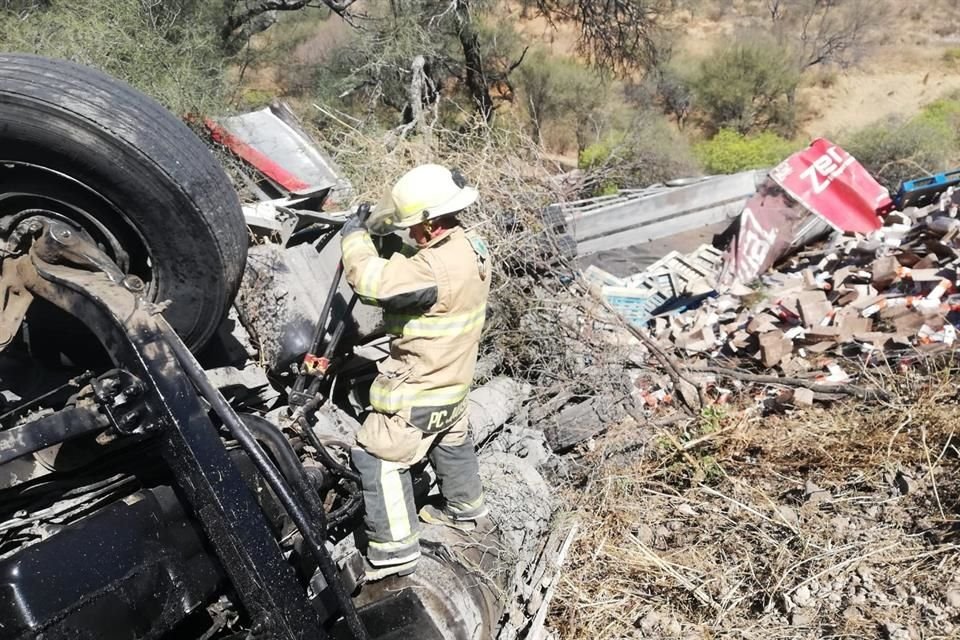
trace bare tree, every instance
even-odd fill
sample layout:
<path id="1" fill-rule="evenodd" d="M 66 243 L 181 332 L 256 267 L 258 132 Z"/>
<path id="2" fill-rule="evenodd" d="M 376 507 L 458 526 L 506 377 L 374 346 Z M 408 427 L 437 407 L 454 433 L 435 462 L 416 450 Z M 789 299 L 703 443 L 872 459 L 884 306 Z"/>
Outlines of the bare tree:
<path id="1" fill-rule="evenodd" d="M 639 69 L 646 70 L 659 68 L 669 54 L 661 19 L 674 9 L 675 0 L 536 0 L 539 11 L 549 19 L 575 23 L 581 32 L 578 44 L 579 51 L 597 65 L 616 71 L 628 72 Z"/>
<path id="2" fill-rule="evenodd" d="M 469 93 L 479 113 L 487 123 L 492 119 L 494 107 L 489 88 L 489 82 L 485 75 L 483 61 L 480 52 L 479 38 L 472 21 L 470 11 L 470 4 L 468 0 L 455 0 L 455 9 L 457 24 L 457 34 L 463 51 L 465 67 L 465 83 Z"/>
<path id="3" fill-rule="evenodd" d="M 225 0 L 224 12 L 225 16 L 220 32 L 221 38 L 227 45 L 235 45 L 237 41 L 241 41 L 256 33 L 264 30 L 273 24 L 275 13 L 279 11 L 297 11 L 308 7 L 327 8 L 342 17 L 347 17 L 350 8 L 357 0 Z"/>
<path id="4" fill-rule="evenodd" d="M 831 63 L 843 67 L 850 66 L 858 61 L 870 39 L 872 29 L 885 18 L 889 5 L 886 0 L 766 0 L 766 7 L 777 38 L 793 50 L 800 71 L 819 65 Z"/>

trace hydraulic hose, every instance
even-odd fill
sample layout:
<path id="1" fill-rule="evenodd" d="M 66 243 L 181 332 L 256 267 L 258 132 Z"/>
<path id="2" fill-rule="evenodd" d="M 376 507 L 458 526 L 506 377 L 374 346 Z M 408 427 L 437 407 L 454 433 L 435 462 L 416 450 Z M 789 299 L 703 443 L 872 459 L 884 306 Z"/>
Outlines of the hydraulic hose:
<path id="1" fill-rule="evenodd" d="M 295 485 L 297 480 L 298 472 L 303 470 L 299 459 L 289 442 L 283 435 L 269 420 L 253 414 L 241 414 L 240 418 L 247 428 L 251 430 L 258 441 L 270 451 L 281 473 L 290 485 Z"/>
<path id="2" fill-rule="evenodd" d="M 353 482 L 357 487 L 361 487 L 361 479 L 359 474 L 348 467 L 340 463 L 332 456 L 323 443 L 309 425 L 308 419 L 305 412 L 297 418 L 296 422 L 304 436 L 314 448 L 324 464 L 331 472 Z M 355 515 L 362 506 L 362 494 L 356 490 L 342 506 L 328 515 L 330 527 L 336 527 Z M 310 402 L 305 408 L 310 407 Z"/>
<path id="3" fill-rule="evenodd" d="M 184 370 L 199 392 L 254 463 L 280 501 L 302 536 L 306 545 L 339 603 L 349 630 L 357 640 L 369 640 L 369 636 L 343 583 L 336 566 L 324 545 L 324 535 L 317 531 L 312 520 L 304 510 L 288 484 L 259 444 L 251 431 L 232 409 L 223 396 L 212 384 L 193 355 L 167 324 L 164 328 L 168 343 Z M 312 514 L 317 517 L 321 527 L 325 526 L 323 514 Z M 310 500 L 306 499 L 309 508 Z"/>
<path id="4" fill-rule="evenodd" d="M 289 442 L 279 429 L 267 419 L 251 414 L 244 414 L 239 417 L 253 433 L 256 439 L 269 450 L 280 472 L 289 485 L 299 494 L 301 499 L 308 508 L 309 514 L 315 522 L 321 523 L 321 529 L 325 530 L 338 524 L 343 520 L 343 507 L 330 514 L 326 513 L 312 479 L 303 466 Z"/>

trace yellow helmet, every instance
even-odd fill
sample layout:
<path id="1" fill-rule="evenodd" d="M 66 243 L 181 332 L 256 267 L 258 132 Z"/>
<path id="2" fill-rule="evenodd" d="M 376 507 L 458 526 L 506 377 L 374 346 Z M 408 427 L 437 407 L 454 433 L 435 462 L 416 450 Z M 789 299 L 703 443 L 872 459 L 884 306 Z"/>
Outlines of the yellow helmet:
<path id="1" fill-rule="evenodd" d="M 436 164 L 424 164 L 407 172 L 398 180 L 390 191 L 372 210 L 367 225 L 371 233 L 384 235 L 400 229 L 406 229 L 422 222 L 458 212 L 474 203 L 479 195 L 476 189 L 467 185 L 461 173 Z"/>

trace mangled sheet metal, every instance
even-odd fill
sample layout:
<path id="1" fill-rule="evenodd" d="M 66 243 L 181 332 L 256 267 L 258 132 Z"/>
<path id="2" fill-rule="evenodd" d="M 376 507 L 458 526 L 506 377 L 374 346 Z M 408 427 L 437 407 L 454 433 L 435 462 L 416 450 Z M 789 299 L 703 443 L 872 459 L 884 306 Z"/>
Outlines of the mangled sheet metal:
<path id="1" fill-rule="evenodd" d="M 866 234 L 878 230 L 882 224 L 880 216 L 892 209 L 892 201 L 887 190 L 874 180 L 852 156 L 826 139 L 815 139 L 807 149 L 791 156 L 771 171 L 767 180 L 747 203 L 740 217 L 736 234 L 726 253 L 718 283 L 723 291 L 736 284 L 749 284 L 766 271 L 793 249 L 808 242 L 832 228 L 837 231 Z"/>
<path id="2" fill-rule="evenodd" d="M 770 178 L 775 182 L 795 201 L 803 205 L 806 209 L 823 218 L 835 229 L 842 232 L 870 233 L 882 227 L 880 216 L 892 210 L 893 202 L 887 190 L 876 181 L 853 156 L 828 140 L 820 138 L 813 141 L 808 148 L 789 157 L 770 172 Z"/>
<path id="3" fill-rule="evenodd" d="M 327 156 L 320 151 L 289 108 L 280 102 L 263 109 L 239 115 L 206 120 L 205 124 L 215 140 L 223 145 L 259 172 L 265 179 L 268 199 L 280 197 L 322 198 L 327 209 L 339 206 L 349 198 L 350 184 Z"/>
<path id="4" fill-rule="evenodd" d="M 724 291 L 737 282 L 747 285 L 770 268 L 803 238 L 818 230 L 826 230 L 827 226 L 798 203 L 769 178 L 755 196 L 748 201 L 741 214 L 737 232 L 726 252 L 717 285 Z"/>
<path id="5" fill-rule="evenodd" d="M 566 227 L 576 240 L 578 255 L 583 256 L 604 251 L 616 250 L 665 238 L 684 232 L 735 219 L 748 199 L 756 192 L 757 186 L 764 180 L 766 172 L 752 170 L 732 175 L 712 176 L 674 181 L 664 185 L 656 185 L 643 189 L 623 190 L 612 196 L 601 196 L 558 205 L 565 217 Z"/>

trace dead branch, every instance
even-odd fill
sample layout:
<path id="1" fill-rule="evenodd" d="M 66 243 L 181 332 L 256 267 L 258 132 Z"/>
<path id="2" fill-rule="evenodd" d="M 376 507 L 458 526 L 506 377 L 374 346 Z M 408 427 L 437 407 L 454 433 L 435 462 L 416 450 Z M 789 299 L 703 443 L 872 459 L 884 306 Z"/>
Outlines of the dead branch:
<path id="1" fill-rule="evenodd" d="M 889 399 L 889 394 L 884 390 L 872 387 L 864 387 L 848 384 L 826 384 L 804 379 L 771 375 L 758 375 L 734 369 L 712 366 L 692 366 L 686 370 L 691 371 L 711 373 L 742 381 L 753 383 L 805 388 L 819 393 L 849 396 L 868 401 L 881 401 Z"/>
<path id="2" fill-rule="evenodd" d="M 704 404 L 703 391 L 701 387 L 682 373 L 680 365 L 670 356 L 651 338 L 642 330 L 633 325 L 619 312 L 610 305 L 597 290 L 586 282 L 580 277 L 580 283 L 604 308 L 610 314 L 617 319 L 618 323 L 648 348 L 662 365 L 673 382 L 678 391 L 682 401 L 690 411 L 697 412 Z"/>

